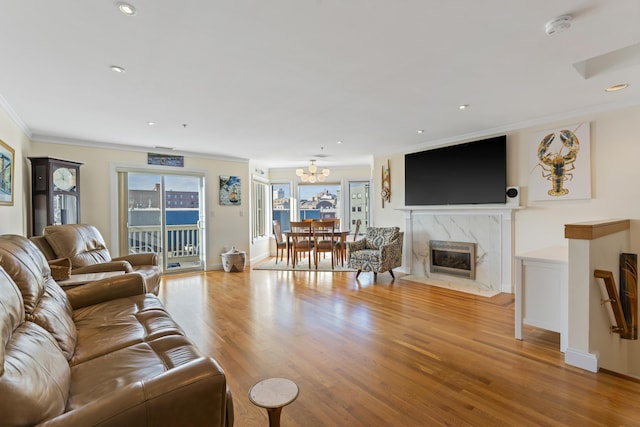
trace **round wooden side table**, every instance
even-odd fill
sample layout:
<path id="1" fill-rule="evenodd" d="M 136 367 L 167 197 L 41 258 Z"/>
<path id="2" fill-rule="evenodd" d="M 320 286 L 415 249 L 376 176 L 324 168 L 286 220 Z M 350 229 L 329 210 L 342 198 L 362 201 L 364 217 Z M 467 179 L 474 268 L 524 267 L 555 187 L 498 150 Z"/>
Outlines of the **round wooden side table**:
<path id="1" fill-rule="evenodd" d="M 261 381 L 252 386 L 249 391 L 249 398 L 251 402 L 257 406 L 267 409 L 270 427 L 279 427 L 282 408 L 295 400 L 299 393 L 298 386 L 291 380 L 284 378 L 269 378 Z"/>

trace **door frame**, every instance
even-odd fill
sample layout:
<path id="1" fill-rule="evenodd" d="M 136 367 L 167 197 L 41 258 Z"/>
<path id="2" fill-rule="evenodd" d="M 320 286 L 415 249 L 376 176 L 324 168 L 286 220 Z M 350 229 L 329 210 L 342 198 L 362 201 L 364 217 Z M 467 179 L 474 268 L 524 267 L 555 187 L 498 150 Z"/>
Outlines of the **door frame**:
<path id="1" fill-rule="evenodd" d="M 200 176 L 203 178 L 203 187 L 202 192 L 203 204 L 202 208 L 203 212 L 202 253 L 202 264 L 204 272 L 209 269 L 207 258 L 207 249 L 209 245 L 209 237 L 208 232 L 209 226 L 207 218 L 209 210 L 209 199 L 207 196 L 207 182 L 209 182 L 209 171 L 205 169 L 186 168 L 169 166 L 146 165 L 112 162 L 110 165 L 109 177 L 110 183 L 110 240 L 111 244 L 109 249 L 111 253 L 119 253 L 120 244 L 118 200 L 118 173 L 120 172 L 165 175 L 177 175 Z M 175 272 L 183 272 L 188 270 L 179 269 Z"/>

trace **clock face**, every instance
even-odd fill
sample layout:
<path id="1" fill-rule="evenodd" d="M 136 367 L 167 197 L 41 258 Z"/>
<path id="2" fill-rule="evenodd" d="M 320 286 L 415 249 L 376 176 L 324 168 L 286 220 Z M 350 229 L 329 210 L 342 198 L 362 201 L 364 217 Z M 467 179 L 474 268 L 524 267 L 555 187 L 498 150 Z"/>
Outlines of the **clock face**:
<path id="1" fill-rule="evenodd" d="M 61 167 L 54 170 L 53 175 L 53 183 L 56 190 L 67 191 L 74 190 L 76 186 L 76 170 L 64 167 Z"/>

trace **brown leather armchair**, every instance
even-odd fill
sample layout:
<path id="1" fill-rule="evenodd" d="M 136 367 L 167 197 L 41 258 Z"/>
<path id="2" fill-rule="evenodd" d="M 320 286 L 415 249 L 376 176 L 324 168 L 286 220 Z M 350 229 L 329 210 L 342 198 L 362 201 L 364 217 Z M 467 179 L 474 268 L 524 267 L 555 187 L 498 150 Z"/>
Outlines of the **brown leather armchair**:
<path id="1" fill-rule="evenodd" d="M 1 235 L 0 240 L 0 424 L 10 426 L 40 425 L 53 426 L 170 426 L 184 425 L 226 427 L 233 426 L 233 406 L 223 370 L 214 359 L 202 355 L 164 308 L 157 297 L 145 292 L 142 276 L 137 272 L 95 282 L 65 291 L 53 280 L 46 259 L 34 244 L 24 237 L 16 235 Z"/>
<path id="2" fill-rule="evenodd" d="M 132 254 L 120 257 L 112 258 L 101 234 L 95 226 L 86 224 L 66 224 L 45 227 L 43 235 L 30 238 L 44 254 L 48 261 L 61 258 L 68 258 L 71 262 L 72 274 L 80 274 L 113 271 L 136 272 L 142 274 L 145 281 L 147 292 L 158 294 L 161 273 L 156 253 L 148 253 Z"/>

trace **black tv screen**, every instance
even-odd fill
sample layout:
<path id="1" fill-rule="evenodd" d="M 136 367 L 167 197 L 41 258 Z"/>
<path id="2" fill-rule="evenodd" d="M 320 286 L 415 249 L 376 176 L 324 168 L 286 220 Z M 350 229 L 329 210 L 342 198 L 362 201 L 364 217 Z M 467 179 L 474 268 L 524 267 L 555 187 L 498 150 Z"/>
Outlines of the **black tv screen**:
<path id="1" fill-rule="evenodd" d="M 405 205 L 444 205 L 467 204 L 489 204 L 506 203 L 506 135 L 493 138 L 414 153 L 405 155 Z"/>

